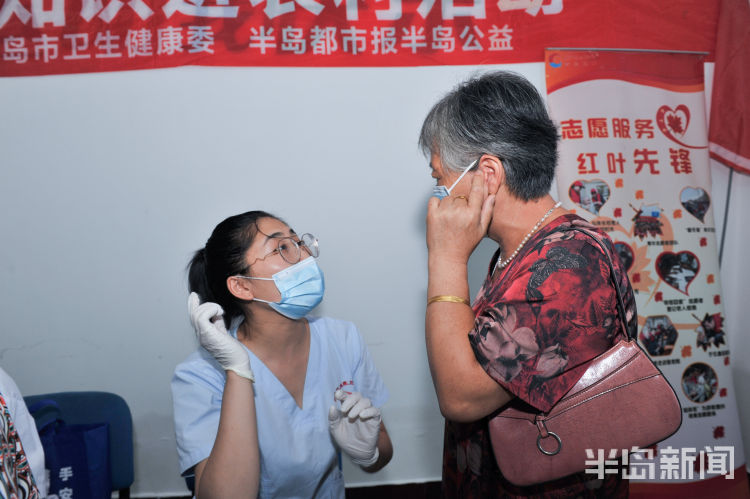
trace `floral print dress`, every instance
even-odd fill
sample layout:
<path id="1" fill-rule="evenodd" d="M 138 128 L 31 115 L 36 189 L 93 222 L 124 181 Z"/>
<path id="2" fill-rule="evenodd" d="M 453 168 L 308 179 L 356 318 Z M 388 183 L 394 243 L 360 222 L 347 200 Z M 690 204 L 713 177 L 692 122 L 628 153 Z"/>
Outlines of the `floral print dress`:
<path id="1" fill-rule="evenodd" d="M 493 257 L 486 280 L 473 304 L 476 320 L 468 338 L 478 361 L 488 374 L 516 399 L 510 403 L 523 402 L 545 413 L 572 388 L 585 371 L 587 362 L 614 345 L 622 336 L 610 268 L 601 248 L 591 236 L 572 229 L 580 228 L 592 233 L 608 248 L 623 297 L 628 327 L 633 335 L 638 324 L 633 292 L 622 264 L 614 255 L 612 242 L 607 235 L 578 216 L 569 214 L 558 217 L 535 234 L 511 263 L 504 270 L 492 273 L 499 254 Z M 473 423 L 446 421 L 443 468 L 443 496 L 450 498 L 520 497 L 557 498 L 592 497 L 628 497 L 627 481 L 613 474 L 602 480 L 591 474 L 582 473 L 530 487 L 518 487 L 505 480 L 498 468 L 491 448 L 487 417 Z"/>
<path id="2" fill-rule="evenodd" d="M 0 498 L 6 499 L 36 499 L 40 497 L 18 434 L 12 421 L 10 411 L 6 402 L 0 393 Z"/>

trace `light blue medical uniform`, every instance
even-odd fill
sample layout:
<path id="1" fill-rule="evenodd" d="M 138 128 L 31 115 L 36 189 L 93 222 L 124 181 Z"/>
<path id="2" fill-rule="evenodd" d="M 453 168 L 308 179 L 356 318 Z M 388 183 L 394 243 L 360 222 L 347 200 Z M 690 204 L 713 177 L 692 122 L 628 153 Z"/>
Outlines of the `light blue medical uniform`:
<path id="1" fill-rule="evenodd" d="M 248 349 L 250 360 L 255 377 L 254 387 L 261 462 L 261 475 L 259 497 L 310 498 L 344 498 L 344 480 L 338 465 L 337 452 L 328 428 L 328 409 L 334 402 L 334 392 L 339 388 L 349 392 L 358 391 L 371 400 L 374 406 L 381 407 L 388 398 L 388 392 L 354 323 L 328 318 L 307 317 L 310 327 L 310 349 L 303 395 L 303 407 L 299 408 L 294 399 L 272 372 Z M 183 474 L 210 455 L 217 432 L 226 373 L 206 350 L 200 348 L 177 367 L 171 384 L 174 408 L 174 416 L 180 469 Z M 236 337 L 238 322 L 230 328 L 230 334 Z"/>

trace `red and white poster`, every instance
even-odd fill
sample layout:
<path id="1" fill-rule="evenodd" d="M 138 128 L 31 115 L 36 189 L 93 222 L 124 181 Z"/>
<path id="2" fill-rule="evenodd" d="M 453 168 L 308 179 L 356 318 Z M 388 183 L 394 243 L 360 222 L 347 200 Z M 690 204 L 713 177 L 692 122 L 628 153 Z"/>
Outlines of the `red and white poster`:
<path id="1" fill-rule="evenodd" d="M 557 181 L 559 196 L 566 206 L 609 233 L 628 272 L 636 297 L 638 312 L 638 342 L 670 381 L 683 406 L 683 421 L 679 432 L 654 447 L 630 454 L 631 497 L 750 497 L 731 369 L 732 358 L 727 347 L 712 199 L 704 97 L 703 56 L 697 54 L 606 50 L 547 50 L 545 60 L 548 100 L 552 116 L 560 126 L 562 137 Z"/>
<path id="2" fill-rule="evenodd" d="M 144 69 L 188 65 L 225 66 L 396 66 L 496 64 L 543 61 L 545 46 L 596 46 L 682 50 L 713 51 L 718 13 L 717 3 L 703 0 L 675 0 L 667 3 L 648 0 L 577 2 L 564 0 L 33 0 L 0 0 L 0 76 L 14 76 Z"/>

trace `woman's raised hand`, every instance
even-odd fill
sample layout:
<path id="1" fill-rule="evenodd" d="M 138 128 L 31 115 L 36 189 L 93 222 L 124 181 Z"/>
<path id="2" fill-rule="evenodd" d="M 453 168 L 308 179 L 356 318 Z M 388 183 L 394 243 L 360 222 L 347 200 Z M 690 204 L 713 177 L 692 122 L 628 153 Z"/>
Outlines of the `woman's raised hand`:
<path id="1" fill-rule="evenodd" d="M 191 292 L 188 299 L 188 307 L 190 319 L 201 345 L 214 357 L 224 370 L 230 370 L 245 378 L 254 381 L 254 377 L 247 352 L 240 342 L 227 332 L 223 318 L 223 309 L 219 304 L 211 302 L 200 303 L 200 298 L 197 293 Z"/>
<path id="2" fill-rule="evenodd" d="M 451 195 L 440 200 L 434 197 L 428 202 L 427 224 L 427 243 L 430 254 L 452 262 L 467 262 L 471 254 L 482 239 L 486 236 L 494 207 L 495 195 L 488 195 L 488 188 L 481 170 L 474 174 L 471 180 L 471 188 L 468 196 L 455 196 Z"/>

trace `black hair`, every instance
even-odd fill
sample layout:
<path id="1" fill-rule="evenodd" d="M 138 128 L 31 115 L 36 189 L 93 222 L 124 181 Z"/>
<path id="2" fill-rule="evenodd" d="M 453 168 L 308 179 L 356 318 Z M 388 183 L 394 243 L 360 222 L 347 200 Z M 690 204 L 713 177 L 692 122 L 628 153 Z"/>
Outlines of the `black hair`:
<path id="1" fill-rule="evenodd" d="M 227 288 L 226 281 L 228 277 L 244 273 L 248 270 L 245 255 L 258 232 L 257 221 L 262 218 L 281 219 L 264 211 L 255 210 L 229 217 L 224 220 L 215 227 L 204 248 L 197 250 L 188 265 L 188 278 L 189 290 L 198 294 L 202 302 L 211 301 L 219 304 L 224 310 L 224 320 L 228 328 L 232 319 L 243 314 L 237 298 L 233 296 Z"/>
<path id="2" fill-rule="evenodd" d="M 438 154 L 445 169 L 462 172 L 470 163 L 484 154 L 489 154 L 501 159 L 505 171 L 506 183 L 511 194 L 525 201 L 539 198 L 548 193 L 552 183 L 557 160 L 557 143 L 559 136 L 555 125 L 548 115 L 544 101 L 533 85 L 520 75 L 506 71 L 495 71 L 472 78 L 464 82 L 434 105 L 423 123 L 419 140 L 420 147 L 426 155 Z"/>

